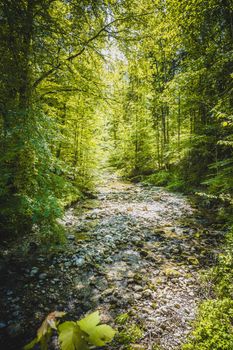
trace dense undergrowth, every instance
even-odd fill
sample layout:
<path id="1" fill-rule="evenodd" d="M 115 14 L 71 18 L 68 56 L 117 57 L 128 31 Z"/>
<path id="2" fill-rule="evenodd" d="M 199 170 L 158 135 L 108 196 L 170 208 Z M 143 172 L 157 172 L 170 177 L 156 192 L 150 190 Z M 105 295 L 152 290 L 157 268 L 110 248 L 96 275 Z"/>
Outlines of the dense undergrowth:
<path id="1" fill-rule="evenodd" d="M 225 244 L 222 252 L 219 256 L 218 265 L 210 270 L 206 277 L 212 282 L 212 297 L 200 304 L 198 316 L 194 324 L 194 329 L 188 343 L 183 346 L 183 350 L 229 350 L 233 348 L 233 267 L 233 231 L 231 230 L 227 235 Z"/>

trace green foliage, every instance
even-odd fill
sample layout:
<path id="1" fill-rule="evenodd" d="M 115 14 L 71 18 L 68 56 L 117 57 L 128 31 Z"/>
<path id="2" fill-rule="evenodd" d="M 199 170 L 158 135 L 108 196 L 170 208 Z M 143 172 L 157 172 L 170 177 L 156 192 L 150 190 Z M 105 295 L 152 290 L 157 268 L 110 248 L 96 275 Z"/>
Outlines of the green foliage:
<path id="1" fill-rule="evenodd" d="M 193 331 L 190 343 L 184 345 L 182 349 L 185 350 L 228 350 L 233 348 L 233 331 L 232 327 L 233 309 L 233 302 L 230 298 L 225 298 L 221 300 L 211 300 L 203 302 L 200 307 L 199 314 L 194 331 Z"/>
<path id="2" fill-rule="evenodd" d="M 117 339 L 120 343 L 127 344 L 134 343 L 140 339 L 143 335 L 143 331 L 138 325 L 134 324 L 127 326 L 127 328 L 120 332 Z"/>
<path id="3" fill-rule="evenodd" d="M 158 186 L 165 186 L 169 183 L 171 178 L 171 174 L 168 172 L 170 171 L 162 170 L 158 172 L 147 177 L 146 178 L 143 182 L 147 184 L 150 184 Z"/>
<path id="4" fill-rule="evenodd" d="M 59 340 L 61 345 L 61 349 L 64 350 L 76 350 L 81 349 L 85 350 L 88 349 L 87 342 L 87 340 L 85 334 L 75 322 L 64 322 L 64 323 L 60 325 L 58 329 L 59 331 Z"/>
<path id="5" fill-rule="evenodd" d="M 159 345 L 155 344 L 156 345 L 152 345 L 152 350 L 161 350 L 161 347 Z"/>
<path id="6" fill-rule="evenodd" d="M 218 264 L 213 270 L 213 278 L 215 282 L 215 289 L 216 295 L 220 298 L 224 298 L 231 297 L 233 300 L 233 232 L 232 227 L 230 231 L 227 235 L 225 244 L 223 252 L 219 255 L 219 259 Z"/>
<path id="7" fill-rule="evenodd" d="M 232 170 L 233 166 L 233 158 L 228 158 L 230 159 L 225 159 L 221 161 L 217 161 L 209 166 L 210 172 L 207 177 L 205 181 L 202 181 L 204 185 L 208 186 L 208 191 L 207 196 L 209 194 L 213 196 L 213 203 L 216 207 L 216 203 L 220 204 L 218 212 L 218 216 L 220 220 L 225 221 L 232 223 L 233 206 L 233 202 L 232 197 L 233 193 L 232 188 L 233 190 Z"/>
<path id="8" fill-rule="evenodd" d="M 24 350 L 29 350 L 34 348 L 37 343 L 41 344 L 40 345 L 41 350 L 47 350 L 48 348 L 48 343 L 50 338 L 52 334 L 52 329 L 57 329 L 57 323 L 56 319 L 62 317 L 66 314 L 63 312 L 59 312 L 55 311 L 55 312 L 50 313 L 43 322 L 40 328 L 38 329 L 36 338 L 34 339 L 28 344 L 24 347 Z"/>
<path id="9" fill-rule="evenodd" d="M 13 0 L 6 6 L 2 1 L 0 5 L 1 19 L 0 37 L 2 42 L 0 69 L 1 74 L 0 97 L 0 135 L 1 139 L 0 150 L 0 227 L 1 235 L 12 237 L 17 234 L 25 234 L 33 230 L 46 232 L 50 242 L 52 231 L 56 237 L 57 227 L 57 218 L 61 216 L 63 207 L 80 197 L 80 193 L 92 190 L 95 182 L 94 177 L 97 166 L 97 153 L 99 136 L 99 125 L 96 111 L 102 95 L 100 87 L 102 63 L 98 53 L 90 55 L 86 51 L 86 41 L 93 44 L 97 51 L 103 47 L 104 41 L 100 29 L 104 26 L 106 6 L 95 6 L 94 2 L 88 6 L 84 0 L 75 5 L 58 0 L 47 3 L 43 0 L 29 2 L 28 6 L 21 0 Z M 78 58 L 82 53 L 83 59 L 71 60 L 70 32 L 72 35 L 72 52 L 74 48 Z M 79 26 L 73 25 L 78 20 Z"/>
<path id="10" fill-rule="evenodd" d="M 178 176 L 180 175 L 174 174 L 173 175 L 171 181 L 170 180 L 166 187 L 167 189 L 173 191 L 177 191 L 188 192 L 189 190 L 188 186 L 183 179 Z"/>
<path id="11" fill-rule="evenodd" d="M 128 313 L 124 313 L 119 315 L 118 315 L 115 320 L 116 323 L 120 325 L 123 325 L 127 323 L 130 317 Z"/>
<path id="12" fill-rule="evenodd" d="M 63 236 L 62 229 L 56 220 L 63 215 L 63 208 L 93 190 L 99 178 L 99 168 L 105 166 L 106 161 L 123 175 L 152 185 L 165 186 L 170 190 L 193 191 L 202 192 L 202 204 L 213 206 L 222 222 L 232 220 L 233 169 L 232 62 L 232 6 L 230 1 L 167 0 L 163 1 L 142 0 L 120 1 L 43 1 L 10 0 L 0 2 L 0 72 L 1 76 L 0 96 L 0 233 L 5 237 L 25 234 L 32 231 L 39 233 L 43 244 L 60 242 Z M 232 306 L 227 298 L 232 295 L 232 235 L 229 235 L 226 248 L 215 271 L 216 292 L 220 300 L 207 302 L 202 307 L 193 342 L 186 346 L 192 349 L 230 349 L 232 345 L 229 325 Z M 62 323 L 58 329 L 62 346 L 66 349 L 87 348 L 90 342 L 99 347 L 112 338 L 113 333 L 108 326 L 98 324 L 98 315 L 94 314 L 84 321 Z M 142 331 L 134 324 L 122 332 L 121 339 L 127 343 L 133 342 L 140 338 Z M 51 331 L 47 321 L 43 336 L 39 333 L 29 348 L 39 341 L 44 349 Z M 119 324 L 127 323 L 128 317 L 124 314 L 118 317 Z"/>
<path id="13" fill-rule="evenodd" d="M 166 187 L 168 190 L 177 191 L 183 191 L 187 190 L 187 187 L 184 181 L 176 172 L 171 169 L 169 170 L 171 171 L 165 170 L 161 170 L 151 175 L 144 177 L 143 181 L 142 182 L 146 184 L 154 185 L 158 186 L 162 186 Z"/>
<path id="14" fill-rule="evenodd" d="M 219 161 L 217 161 L 209 166 L 209 168 L 213 173 L 209 175 L 209 178 L 202 183 L 208 185 L 210 192 L 213 193 L 217 194 L 226 193 L 232 192 L 233 184 L 232 175 L 231 177 L 231 172 L 233 164 L 233 159 L 229 158 L 230 159 L 226 159 Z"/>
<path id="15" fill-rule="evenodd" d="M 39 343 L 41 350 L 45 350 L 48 349 L 49 343 L 50 338 L 52 334 L 52 329 L 54 329 L 58 334 L 61 350 L 87 350 L 91 348 L 105 345 L 106 343 L 111 342 L 116 332 L 109 326 L 104 324 L 99 326 L 100 320 L 100 316 L 98 311 L 97 311 L 76 322 L 70 321 L 64 322 L 58 325 L 56 318 L 64 316 L 65 313 L 61 312 L 54 312 L 48 315 L 37 332 L 37 337 L 23 348 L 27 350 L 33 349 L 36 344 Z"/>
<path id="16" fill-rule="evenodd" d="M 51 127 L 52 123 L 47 116 L 35 109 L 23 114 L 17 114 L 18 117 L 22 116 L 25 120 L 23 128 L 21 126 L 15 127 L 4 141 L 7 151 L 0 159 L 2 167 L 3 173 L 0 179 L 1 188 L 5 190 L 0 192 L 1 202 L 1 231 L 7 233 L 13 232 L 20 234 L 28 232 L 35 225 L 39 228 L 46 226 L 56 226 L 56 218 L 61 216 L 62 210 L 54 193 L 54 187 L 59 184 L 54 174 L 54 169 L 56 166 L 56 162 L 50 150 L 46 145 L 47 137 L 45 130 Z M 39 121 L 32 123 L 35 119 L 39 114 Z M 15 173 L 15 166 L 17 170 Z"/>
<path id="17" fill-rule="evenodd" d="M 165 186 L 172 190 L 192 191 L 204 186 L 206 192 L 225 196 L 232 195 L 232 97 L 232 74 L 231 69 L 232 51 L 231 8 L 229 4 L 214 0 L 205 5 L 191 0 L 170 0 L 156 5 L 157 17 L 149 17 L 136 28 L 131 23 L 135 36 L 139 38 L 143 36 L 143 40 L 132 44 L 130 48 L 123 50 L 126 59 L 114 70 L 115 86 L 114 95 L 121 104 L 113 107 L 110 132 L 113 151 L 111 157 L 111 164 L 116 166 L 123 174 L 141 179 L 140 175 L 155 173 L 148 179 L 149 183 Z M 141 6 L 153 8 L 152 2 L 140 1 Z"/>
<path id="18" fill-rule="evenodd" d="M 213 291 L 217 299 L 204 301 L 200 306 L 197 319 L 194 324 L 194 330 L 188 343 L 183 346 L 182 350 L 227 350 L 233 348 L 233 330 L 232 326 L 233 314 L 233 240 L 232 229 L 228 234 L 224 246 L 223 251 L 219 256 L 219 260 L 217 266 L 213 268 L 209 271 L 208 276 L 213 285 Z"/>
<path id="19" fill-rule="evenodd" d="M 111 1 L 72 2 L 59 0 L 46 2 L 42 0 L 32 1 L 26 7 L 23 0 L 11 0 L 7 6 L 1 1 L 0 8 L 1 18 L 0 37 L 1 41 L 0 56 L 1 83 L 0 88 L 0 169 L 0 230 L 7 236 L 29 232 L 33 229 L 45 233 L 47 226 L 49 241 L 52 233 L 57 231 L 57 218 L 61 217 L 63 208 L 93 190 L 99 178 L 99 169 L 108 163 L 122 174 L 136 181 L 150 175 L 146 182 L 174 190 L 191 191 L 200 187 L 207 193 L 227 197 L 232 196 L 232 146 L 233 142 L 232 91 L 232 9 L 229 1 L 212 0 L 208 2 L 185 0 L 115 2 Z M 227 208 L 228 217 L 233 213 Z"/>

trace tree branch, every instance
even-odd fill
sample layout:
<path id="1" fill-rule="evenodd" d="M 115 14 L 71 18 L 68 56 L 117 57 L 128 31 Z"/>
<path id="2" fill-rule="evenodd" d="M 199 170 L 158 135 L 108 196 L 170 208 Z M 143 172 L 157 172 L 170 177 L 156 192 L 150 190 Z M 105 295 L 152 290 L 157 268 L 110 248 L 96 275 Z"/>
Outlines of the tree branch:
<path id="1" fill-rule="evenodd" d="M 77 88 L 64 87 L 59 89 L 47 91 L 40 95 L 40 98 L 42 98 L 47 95 L 56 94 L 58 94 L 62 92 L 72 93 L 77 92 L 87 93 L 88 95 L 92 95 L 95 97 L 97 97 L 106 101 L 110 100 L 116 102 L 116 103 L 120 103 L 119 101 L 115 99 L 105 95 L 103 93 L 97 94 L 90 90 L 83 89 Z"/>
<path id="2" fill-rule="evenodd" d="M 151 12 L 149 13 L 141 14 L 141 15 L 122 17 L 124 18 L 118 18 L 108 23 L 104 26 L 94 35 L 86 41 L 83 45 L 82 49 L 76 53 L 68 57 L 62 61 L 57 64 L 57 65 L 45 72 L 34 82 L 32 86 L 32 90 L 35 90 L 37 87 L 42 81 L 68 62 L 72 62 L 72 60 L 80 56 L 87 48 L 90 43 L 99 37 L 101 33 L 106 32 L 109 36 L 109 31 L 107 31 L 108 28 L 115 23 L 119 22 L 124 21 L 131 18 L 145 16 L 153 13 Z"/>

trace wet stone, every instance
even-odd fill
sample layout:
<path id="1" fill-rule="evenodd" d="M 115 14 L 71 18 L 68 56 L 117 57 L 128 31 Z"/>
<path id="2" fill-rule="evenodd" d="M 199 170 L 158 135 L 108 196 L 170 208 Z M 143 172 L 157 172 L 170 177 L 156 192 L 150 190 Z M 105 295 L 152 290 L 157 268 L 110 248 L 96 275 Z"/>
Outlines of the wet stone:
<path id="1" fill-rule="evenodd" d="M 72 240 L 71 241 L 75 240 L 75 235 L 71 234 L 67 236 L 68 240 Z"/>
<path id="2" fill-rule="evenodd" d="M 49 257 L 41 255 L 32 262 L 27 264 L 22 276 L 16 281 L 9 274 L 9 284 L 2 295 L 3 307 L 6 318 L 1 320 L 0 329 L 9 329 L 10 338 L 23 330 L 26 340 L 27 328 L 36 329 L 47 313 L 57 309 L 68 311 L 70 318 L 74 320 L 82 314 L 98 309 L 112 325 L 117 315 L 130 313 L 130 322 L 136 324 L 141 321 L 146 335 L 133 348 L 149 349 L 152 343 L 159 344 L 162 350 L 177 350 L 191 331 L 190 323 L 194 320 L 201 293 L 198 283 L 198 270 L 201 263 L 200 258 L 206 263 L 213 250 L 212 245 L 216 247 L 217 236 L 209 227 L 207 233 L 197 240 L 196 233 L 205 231 L 204 222 L 197 221 L 192 208 L 185 197 L 179 194 L 174 194 L 157 187 L 127 184 L 112 177 L 99 190 L 98 199 L 84 201 L 67 210 L 62 222 L 67 232 L 67 245 L 64 251 L 56 253 Z M 112 344 L 110 350 L 119 350 L 120 346 Z M 192 225 L 186 223 L 188 216 L 192 221 Z"/>
<path id="3" fill-rule="evenodd" d="M 7 327 L 7 324 L 3 322 L 0 322 L 0 329 L 3 329 Z"/>
<path id="4" fill-rule="evenodd" d="M 36 275 L 39 271 L 39 268 L 35 267 L 33 267 L 30 272 L 30 276 L 32 277 Z"/>

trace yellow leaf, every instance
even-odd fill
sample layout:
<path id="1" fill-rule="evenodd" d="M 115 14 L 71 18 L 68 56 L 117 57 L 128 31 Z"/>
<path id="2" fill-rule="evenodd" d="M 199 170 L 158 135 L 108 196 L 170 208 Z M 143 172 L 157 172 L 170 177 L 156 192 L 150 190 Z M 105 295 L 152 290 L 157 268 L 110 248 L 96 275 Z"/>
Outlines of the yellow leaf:
<path id="1" fill-rule="evenodd" d="M 56 324 L 56 318 L 59 318 L 64 316 L 65 314 L 65 312 L 61 312 L 55 311 L 51 313 L 50 313 L 43 322 L 40 328 L 38 329 L 37 334 L 38 341 L 47 333 L 50 328 L 57 329 Z"/>

